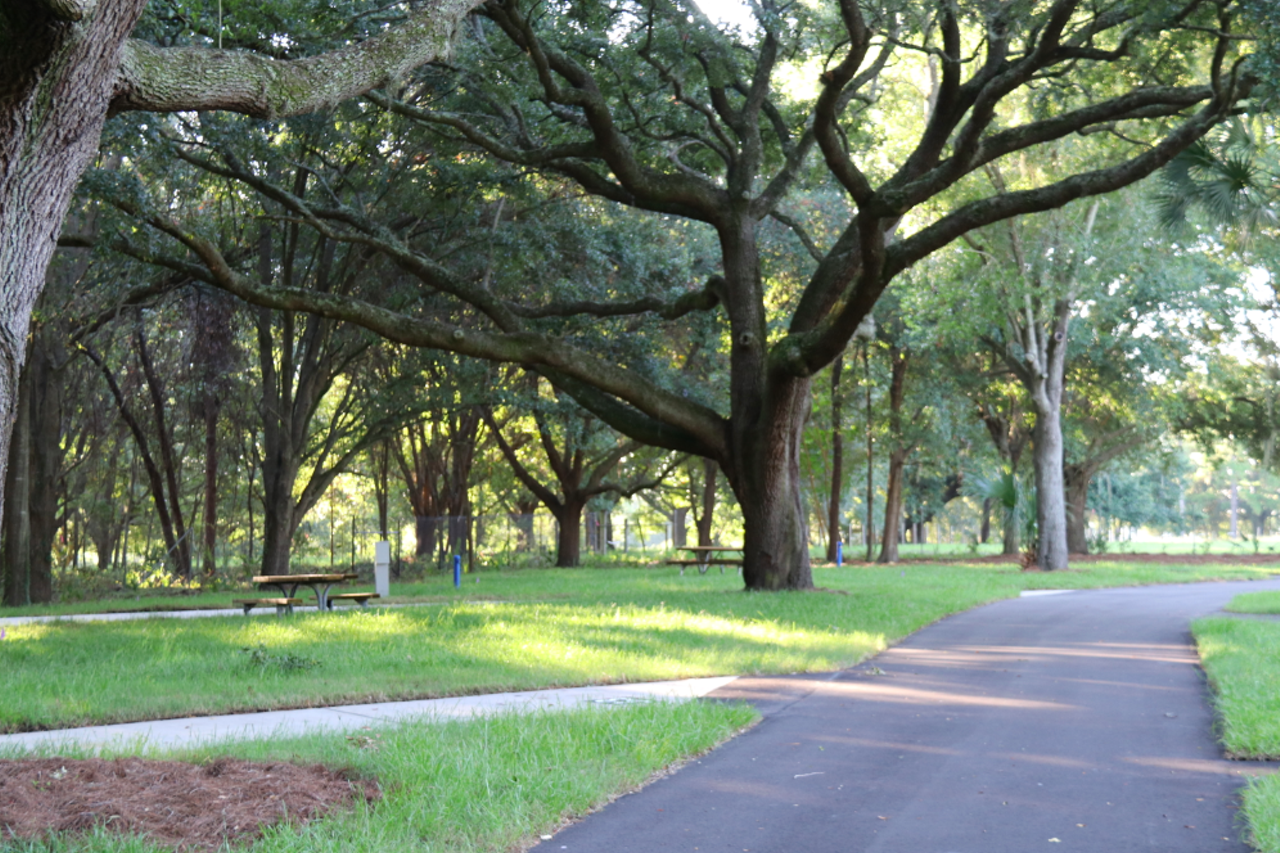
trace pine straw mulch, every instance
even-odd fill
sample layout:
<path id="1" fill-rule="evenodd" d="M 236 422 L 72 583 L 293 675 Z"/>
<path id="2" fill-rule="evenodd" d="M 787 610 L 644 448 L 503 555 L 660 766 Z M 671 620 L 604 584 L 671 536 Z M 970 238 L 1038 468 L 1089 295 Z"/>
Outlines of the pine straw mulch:
<path id="1" fill-rule="evenodd" d="M 260 763 L 222 757 L 204 765 L 131 758 L 74 760 L 61 758 L 0 759 L 0 839 L 37 839 L 49 832 L 76 833 L 99 827 L 113 833 L 143 835 L 159 845 L 183 851 L 215 851 L 225 843 L 246 844 L 260 837 L 264 828 L 283 822 L 299 825 L 338 809 L 350 808 L 358 797 L 370 803 L 379 797 L 376 784 L 321 766 L 300 766 L 284 762 Z"/>

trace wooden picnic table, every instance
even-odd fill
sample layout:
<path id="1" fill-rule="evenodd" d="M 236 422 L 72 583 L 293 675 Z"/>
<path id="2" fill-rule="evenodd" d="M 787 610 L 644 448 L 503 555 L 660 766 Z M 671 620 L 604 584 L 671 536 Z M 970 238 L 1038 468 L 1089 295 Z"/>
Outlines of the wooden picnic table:
<path id="1" fill-rule="evenodd" d="M 667 560 L 668 564 L 680 565 L 680 574 L 683 576 L 685 566 L 696 565 L 700 574 L 705 574 L 711 565 L 719 565 L 723 574 L 725 565 L 742 566 L 742 559 L 726 557 L 717 558 L 715 554 L 744 554 L 744 549 L 740 547 L 722 546 L 683 546 L 676 550 L 693 553 L 696 559 L 685 559 Z"/>
<path id="2" fill-rule="evenodd" d="M 309 574 L 268 575 L 252 577 L 252 581 L 261 588 L 278 588 L 284 598 L 293 599 L 299 587 L 307 587 L 315 594 L 318 608 L 322 612 L 329 609 L 329 591 L 332 586 L 343 584 L 348 580 L 356 579 L 359 575 L 351 573 L 313 573 Z"/>

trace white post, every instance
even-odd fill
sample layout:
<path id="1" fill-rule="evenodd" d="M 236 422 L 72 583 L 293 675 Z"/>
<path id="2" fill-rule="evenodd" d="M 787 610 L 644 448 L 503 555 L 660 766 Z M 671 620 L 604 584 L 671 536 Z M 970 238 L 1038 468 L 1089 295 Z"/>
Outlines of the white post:
<path id="1" fill-rule="evenodd" d="M 384 598 L 389 597 L 390 542 L 386 541 L 375 542 L 375 554 L 374 569 L 375 591 L 379 597 Z"/>

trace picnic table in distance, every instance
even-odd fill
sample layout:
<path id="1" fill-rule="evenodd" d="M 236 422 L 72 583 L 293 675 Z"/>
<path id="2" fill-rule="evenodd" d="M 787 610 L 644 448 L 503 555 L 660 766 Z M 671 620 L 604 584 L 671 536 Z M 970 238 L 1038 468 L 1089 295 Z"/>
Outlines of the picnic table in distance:
<path id="1" fill-rule="evenodd" d="M 742 566 L 742 559 L 738 557 L 716 557 L 715 554 L 742 554 L 745 550 L 740 547 L 711 545 L 713 546 L 682 546 L 676 550 L 694 553 L 694 559 L 674 559 L 665 561 L 670 565 L 680 565 L 680 575 L 683 576 L 685 566 L 692 565 L 697 566 L 700 574 L 705 574 L 711 565 L 719 565 L 723 575 L 725 565 Z"/>
<path id="2" fill-rule="evenodd" d="M 254 576 L 251 580 L 261 588 L 278 588 L 284 599 L 295 601 L 298 588 L 305 586 L 313 592 L 316 598 L 318 611 L 330 609 L 330 588 L 342 584 L 349 580 L 357 579 L 358 575 L 351 573 L 304 573 L 300 574 Z"/>

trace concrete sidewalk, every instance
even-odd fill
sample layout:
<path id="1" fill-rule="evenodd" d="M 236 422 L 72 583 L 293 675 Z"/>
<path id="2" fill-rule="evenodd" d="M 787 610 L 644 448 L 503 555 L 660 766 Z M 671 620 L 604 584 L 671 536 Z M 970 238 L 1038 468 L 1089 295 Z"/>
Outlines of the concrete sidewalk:
<path id="1" fill-rule="evenodd" d="M 106 748 L 180 747 L 222 740 L 289 736 L 322 731 L 341 734 L 418 717 L 436 719 L 465 718 L 508 711 L 531 711 L 659 700 L 682 701 L 704 696 L 735 681 L 735 676 L 504 693 L 429 700 L 377 703 L 152 721 L 4 735 L 0 735 L 0 752 L 72 745 L 96 750 Z"/>

